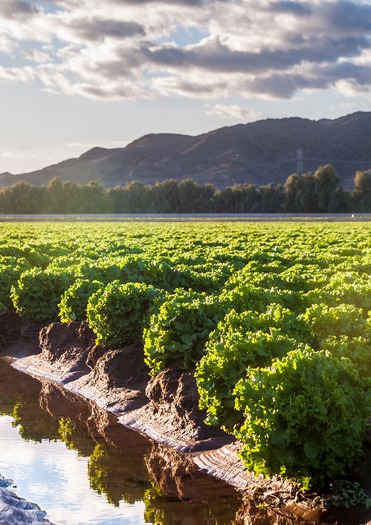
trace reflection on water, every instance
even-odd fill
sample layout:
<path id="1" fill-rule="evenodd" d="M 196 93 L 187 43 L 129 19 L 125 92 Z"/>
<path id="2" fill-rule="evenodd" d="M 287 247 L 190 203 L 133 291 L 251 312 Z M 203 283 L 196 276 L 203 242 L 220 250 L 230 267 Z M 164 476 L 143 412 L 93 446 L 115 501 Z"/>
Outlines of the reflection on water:
<path id="1" fill-rule="evenodd" d="M 122 524 L 191 525 L 294 525 L 323 522 L 363 524 L 369 523 L 369 512 L 361 518 L 351 508 L 345 521 L 339 520 L 339 514 L 326 516 L 315 510 L 303 519 L 293 516 L 289 509 L 262 507 L 255 507 L 246 498 L 245 502 L 233 488 L 203 473 L 196 468 L 190 456 L 153 442 L 117 423 L 116 418 L 92 403 L 70 393 L 57 384 L 38 381 L 14 369 L 0 360 L 0 473 L 16 483 L 16 494 L 38 504 L 48 513 L 48 519 L 57 525 L 117 525 Z M 369 478 L 369 467 L 365 472 Z"/>
<path id="2" fill-rule="evenodd" d="M 235 523 L 235 517 L 240 505 L 239 495 L 232 488 L 196 470 L 189 457 L 153 443 L 138 434 L 119 425 L 113 416 L 103 411 L 97 406 L 71 394 L 55 384 L 40 382 L 13 369 L 0 361 L 0 472 L 5 476 L 14 479 L 20 496 L 36 502 L 47 511 L 49 520 L 59 525 L 104 525 L 153 523 L 157 525 L 221 525 Z"/>

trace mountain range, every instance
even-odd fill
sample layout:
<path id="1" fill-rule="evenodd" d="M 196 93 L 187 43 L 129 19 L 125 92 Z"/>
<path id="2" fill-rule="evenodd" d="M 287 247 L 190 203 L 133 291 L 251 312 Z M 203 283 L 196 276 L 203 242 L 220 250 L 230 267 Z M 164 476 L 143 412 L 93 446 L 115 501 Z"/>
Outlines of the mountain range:
<path id="1" fill-rule="evenodd" d="M 371 112 L 357 112 L 334 120 L 322 119 L 317 121 L 300 118 L 269 119 L 226 127 L 195 136 L 163 133 L 146 135 L 121 148 L 110 149 L 98 147 L 91 149 L 77 158 L 69 159 L 36 171 L 15 175 L 8 173 L 0 174 L 0 186 L 7 186 L 23 180 L 32 185 L 43 185 L 57 175 L 62 181 L 71 180 L 83 185 L 94 180 L 107 187 L 126 184 L 135 180 L 151 185 L 163 180 L 192 178 L 199 184 L 210 184 L 221 189 L 234 184 L 249 183 L 259 186 L 270 183 L 277 184 L 283 183 L 290 174 L 317 170 L 319 166 L 330 163 L 335 167 L 345 189 L 352 188 L 354 175 L 357 170 L 365 171 L 371 169 Z"/>

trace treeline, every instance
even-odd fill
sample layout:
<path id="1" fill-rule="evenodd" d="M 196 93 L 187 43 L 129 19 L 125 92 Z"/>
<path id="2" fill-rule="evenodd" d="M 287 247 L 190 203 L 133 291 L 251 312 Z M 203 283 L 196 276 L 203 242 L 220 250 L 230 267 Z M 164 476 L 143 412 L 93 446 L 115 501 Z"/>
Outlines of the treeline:
<path id="1" fill-rule="evenodd" d="M 254 213 L 340 213 L 371 212 L 371 173 L 357 171 L 354 178 L 354 188 L 351 192 L 344 190 L 334 167 L 328 164 L 319 168 L 315 173 L 291 174 L 283 185 L 270 184 L 258 187 L 252 184 L 236 184 L 219 191 L 209 184 L 201 186 L 191 179 L 180 180 L 170 179 L 150 186 L 138 181 L 133 181 L 125 185 L 107 189 L 96 182 L 80 185 L 72 181 L 62 182 L 59 177 L 53 178 L 48 184 L 41 186 L 32 186 L 25 182 L 19 182 L 11 186 L 2 187 L 0 191 L 0 213 L 10 214 L 15 213 L 35 214 L 42 213 L 78 214 L 100 213 Z"/>

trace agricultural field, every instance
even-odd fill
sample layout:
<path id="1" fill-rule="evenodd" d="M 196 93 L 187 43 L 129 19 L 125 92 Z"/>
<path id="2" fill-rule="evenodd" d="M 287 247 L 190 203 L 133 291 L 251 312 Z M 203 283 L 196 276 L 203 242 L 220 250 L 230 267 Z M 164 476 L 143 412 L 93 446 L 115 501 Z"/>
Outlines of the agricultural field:
<path id="1" fill-rule="evenodd" d="M 299 483 L 304 488 L 326 486 L 331 480 L 342 478 L 362 453 L 363 440 L 371 413 L 370 364 L 371 328 L 371 225 L 364 223 L 97 223 L 0 223 L 0 309 L 14 309 L 21 316 L 48 324 L 54 322 L 87 321 L 98 343 L 108 348 L 118 348 L 142 339 L 146 362 L 153 375 L 170 366 L 194 372 L 198 384 L 200 403 L 209 424 L 220 426 L 243 444 L 241 455 L 248 470 L 268 476 L 280 474 Z"/>

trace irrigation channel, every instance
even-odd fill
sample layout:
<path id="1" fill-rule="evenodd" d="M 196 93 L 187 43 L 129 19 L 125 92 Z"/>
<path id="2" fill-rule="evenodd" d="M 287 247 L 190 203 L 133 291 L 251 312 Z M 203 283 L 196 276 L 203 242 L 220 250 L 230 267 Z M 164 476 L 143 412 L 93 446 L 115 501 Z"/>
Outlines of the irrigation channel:
<path id="1" fill-rule="evenodd" d="M 17 517 L 17 508 L 13 509 L 12 519 L 4 519 L 4 505 L 2 499 L 2 480 L 0 476 L 0 525 L 39 523 L 58 525 L 116 525 L 120 524 L 185 525 L 318 525 L 324 523 L 335 525 L 371 525 L 371 521 L 347 512 L 345 521 L 340 520 L 342 512 L 325 516 L 313 508 L 301 517 L 270 505 L 256 506 L 231 486 L 201 471 L 188 455 L 155 442 L 119 424 L 114 415 L 100 408 L 93 402 L 71 393 L 58 383 L 36 379 L 15 369 L 4 359 L 0 357 L 0 472 L 3 477 L 13 481 L 9 490 L 25 500 L 24 508 L 28 508 L 28 502 L 35 502 L 47 514 L 31 522 L 29 516 Z"/>
<path id="2" fill-rule="evenodd" d="M 137 525 L 146 523 L 197 525 L 233 523 L 241 503 L 239 496 L 233 488 L 199 471 L 190 474 L 184 454 L 171 451 L 116 423 L 115 418 L 95 405 L 65 391 L 58 385 L 39 381 L 14 369 L 7 363 L 0 361 L 0 471 L 3 476 L 13 480 L 14 488 L 10 487 L 17 495 L 37 504 L 47 512 L 47 519 L 55 525 L 107 525 L 130 524 Z M 171 465 L 165 465 L 167 453 L 171 458 Z"/>

